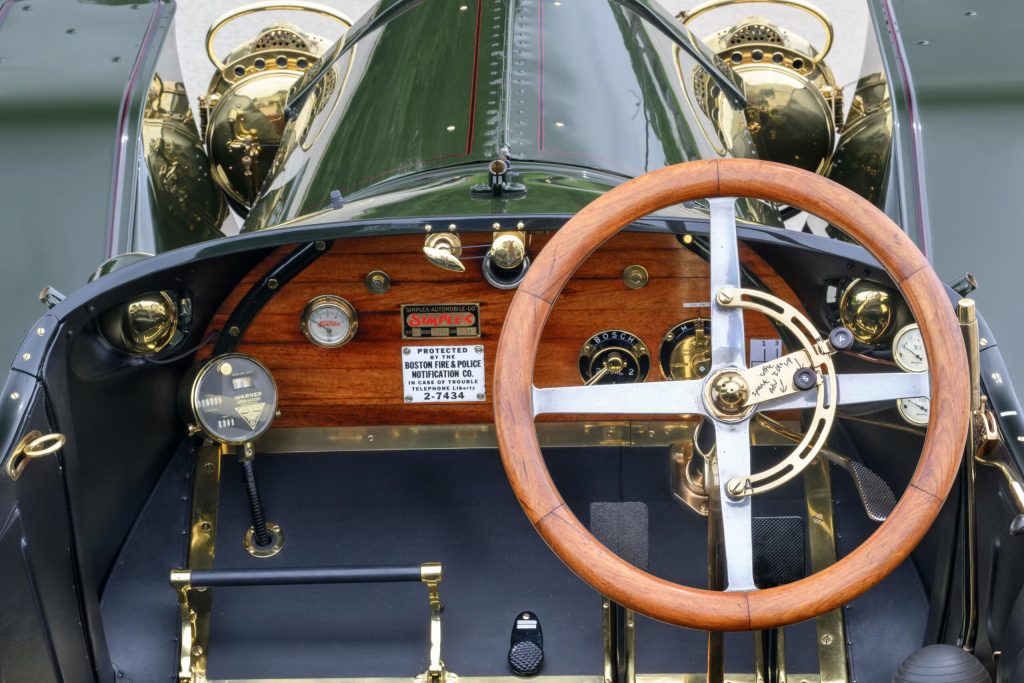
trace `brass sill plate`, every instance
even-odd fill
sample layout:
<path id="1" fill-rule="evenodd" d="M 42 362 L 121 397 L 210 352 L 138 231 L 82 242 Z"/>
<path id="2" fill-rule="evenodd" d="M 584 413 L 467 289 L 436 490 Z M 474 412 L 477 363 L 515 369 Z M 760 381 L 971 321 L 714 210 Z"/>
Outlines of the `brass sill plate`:
<path id="1" fill-rule="evenodd" d="M 468 424 L 464 425 L 406 425 L 370 427 L 272 428 L 255 445 L 259 453 L 270 454 L 408 450 L 461 450 L 498 448 L 494 424 Z M 541 447 L 626 446 L 664 446 L 691 440 L 698 420 L 669 422 L 631 421 L 569 422 L 545 422 L 536 424 Z M 775 446 L 792 446 L 790 442 L 754 422 L 751 426 L 752 445 Z"/>
<path id="2" fill-rule="evenodd" d="M 370 678 L 299 678 L 277 679 L 224 679 L 210 680 L 206 683 L 410 683 L 413 678 L 402 678 L 372 677 Z M 638 683 L 707 683 L 706 674 L 637 674 L 636 679 Z M 525 679 L 535 683 L 606 683 L 602 675 L 578 676 L 565 675 L 561 676 L 541 676 Z M 487 677 L 459 676 L 458 683 L 523 683 L 524 679 L 513 676 L 497 676 Z M 811 674 L 789 673 L 787 680 L 791 683 L 821 683 L 819 674 Z M 724 683 L 758 683 L 754 674 L 725 674 Z"/>

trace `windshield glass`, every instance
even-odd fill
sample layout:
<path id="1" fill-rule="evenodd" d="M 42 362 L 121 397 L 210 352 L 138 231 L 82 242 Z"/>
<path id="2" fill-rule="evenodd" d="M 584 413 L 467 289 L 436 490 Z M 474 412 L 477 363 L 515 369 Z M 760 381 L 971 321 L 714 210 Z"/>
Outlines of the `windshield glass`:
<path id="1" fill-rule="evenodd" d="M 594 170 L 624 178 L 679 162 L 728 154 L 754 156 L 742 117 L 717 113 L 714 123 L 696 103 L 692 85 L 699 80 L 714 87 L 715 79 L 694 79 L 703 70 L 690 50 L 706 55 L 706 48 L 683 31 L 694 47 L 684 49 L 658 25 L 617 0 L 555 3 L 520 0 L 513 2 L 422 2 L 356 38 L 312 86 L 289 126 L 265 192 L 249 218 L 246 229 L 257 229 L 313 213 L 329 205 L 333 190 L 347 199 L 372 194 L 381 182 L 429 170 L 462 166 L 483 172 L 489 161 L 505 153 L 515 162 L 535 162 Z M 521 210 L 530 211 L 528 192 Z"/>

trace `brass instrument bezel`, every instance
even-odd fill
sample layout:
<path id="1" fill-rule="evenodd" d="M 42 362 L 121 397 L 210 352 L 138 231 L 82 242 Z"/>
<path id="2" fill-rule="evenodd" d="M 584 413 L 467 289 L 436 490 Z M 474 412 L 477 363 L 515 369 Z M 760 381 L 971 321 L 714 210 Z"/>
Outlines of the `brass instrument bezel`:
<path id="1" fill-rule="evenodd" d="M 345 345 L 355 337 L 358 329 L 358 315 L 354 306 L 347 300 L 339 296 L 331 294 L 323 294 L 315 297 L 308 302 L 304 308 L 300 317 L 300 327 L 306 339 L 316 346 L 329 349 L 338 348 Z M 335 307 L 349 319 L 349 329 L 346 335 L 333 342 L 324 342 L 316 338 L 310 330 L 309 321 L 313 313 L 322 308 Z"/>
<path id="2" fill-rule="evenodd" d="M 671 360 L 677 347 L 698 336 L 696 333 L 698 325 L 707 337 L 707 346 L 709 357 L 709 371 L 710 369 L 710 319 L 699 315 L 681 321 L 671 328 L 663 337 L 659 349 L 659 365 L 663 378 L 667 380 L 675 380 L 698 379 L 705 377 L 708 373 L 701 375 L 674 377 L 671 371 Z M 693 330 L 686 331 L 689 326 Z"/>
<path id="3" fill-rule="evenodd" d="M 277 412 L 279 395 L 277 385 L 272 373 L 259 361 L 253 357 L 246 354 L 236 353 L 229 353 L 211 358 L 199 368 L 191 382 L 187 397 L 188 410 L 191 414 L 193 427 L 215 443 L 231 446 L 238 446 L 254 441 L 264 435 L 271 427 Z M 200 416 L 198 405 L 199 398 L 197 393 L 201 382 L 204 377 L 222 363 L 239 358 L 251 362 L 264 372 L 269 380 L 272 391 L 272 410 L 271 417 L 262 429 L 256 430 L 245 438 L 237 440 L 227 440 L 216 434 L 204 421 Z"/>
<path id="4" fill-rule="evenodd" d="M 635 363 L 637 376 L 632 382 L 620 382 L 624 383 L 640 383 L 645 381 L 650 374 L 651 359 L 650 350 L 647 344 L 637 335 L 623 329 L 606 329 L 589 336 L 580 349 L 577 360 L 577 368 L 584 383 L 588 383 L 592 381 L 595 374 L 593 364 L 597 355 L 615 351 L 620 352 Z"/>

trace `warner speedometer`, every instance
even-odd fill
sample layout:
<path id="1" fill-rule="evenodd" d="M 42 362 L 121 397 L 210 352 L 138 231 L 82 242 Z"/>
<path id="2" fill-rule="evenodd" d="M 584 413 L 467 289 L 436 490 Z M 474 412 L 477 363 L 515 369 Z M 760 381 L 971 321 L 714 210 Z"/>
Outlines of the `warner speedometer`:
<path id="1" fill-rule="evenodd" d="M 242 354 L 232 353 L 215 357 L 201 366 L 188 387 L 188 407 L 192 416 L 194 428 L 216 442 L 232 445 L 241 445 L 255 440 L 269 429 L 277 411 L 278 397 L 276 383 L 268 370 L 252 357 Z"/>

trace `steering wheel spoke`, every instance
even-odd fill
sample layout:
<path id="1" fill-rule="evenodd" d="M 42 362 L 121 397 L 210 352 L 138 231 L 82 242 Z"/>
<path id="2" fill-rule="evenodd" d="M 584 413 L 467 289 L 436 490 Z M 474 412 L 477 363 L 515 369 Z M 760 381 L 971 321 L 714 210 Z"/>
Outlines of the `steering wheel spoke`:
<path id="1" fill-rule="evenodd" d="M 711 312 L 711 351 L 712 371 L 726 367 L 745 368 L 745 339 L 743 312 L 740 308 L 722 306 L 719 300 L 722 290 L 740 288 L 739 244 L 737 238 L 735 214 L 735 198 L 710 198 L 710 258 Z"/>
<path id="2" fill-rule="evenodd" d="M 929 373 L 888 372 L 884 373 L 843 374 L 837 375 L 837 406 L 881 402 L 892 402 L 902 398 L 930 397 L 930 382 Z M 763 406 L 767 410 L 813 408 L 815 404 L 815 392 L 802 392 L 782 397 Z"/>
<path id="3" fill-rule="evenodd" d="M 749 420 L 735 423 L 715 423 L 715 465 L 717 469 L 717 500 L 712 504 L 719 504 L 721 513 L 721 542 L 725 552 L 726 578 L 726 590 L 731 591 L 755 590 L 753 571 L 752 496 L 732 497 L 727 490 L 730 481 L 747 477 L 751 474 Z"/>
<path id="4" fill-rule="evenodd" d="M 630 384 L 597 384 L 586 386 L 547 388 L 533 388 L 533 416 L 544 414 L 641 414 L 676 415 L 705 413 L 702 398 L 702 382 L 695 380 L 682 381 L 665 381 Z"/>

